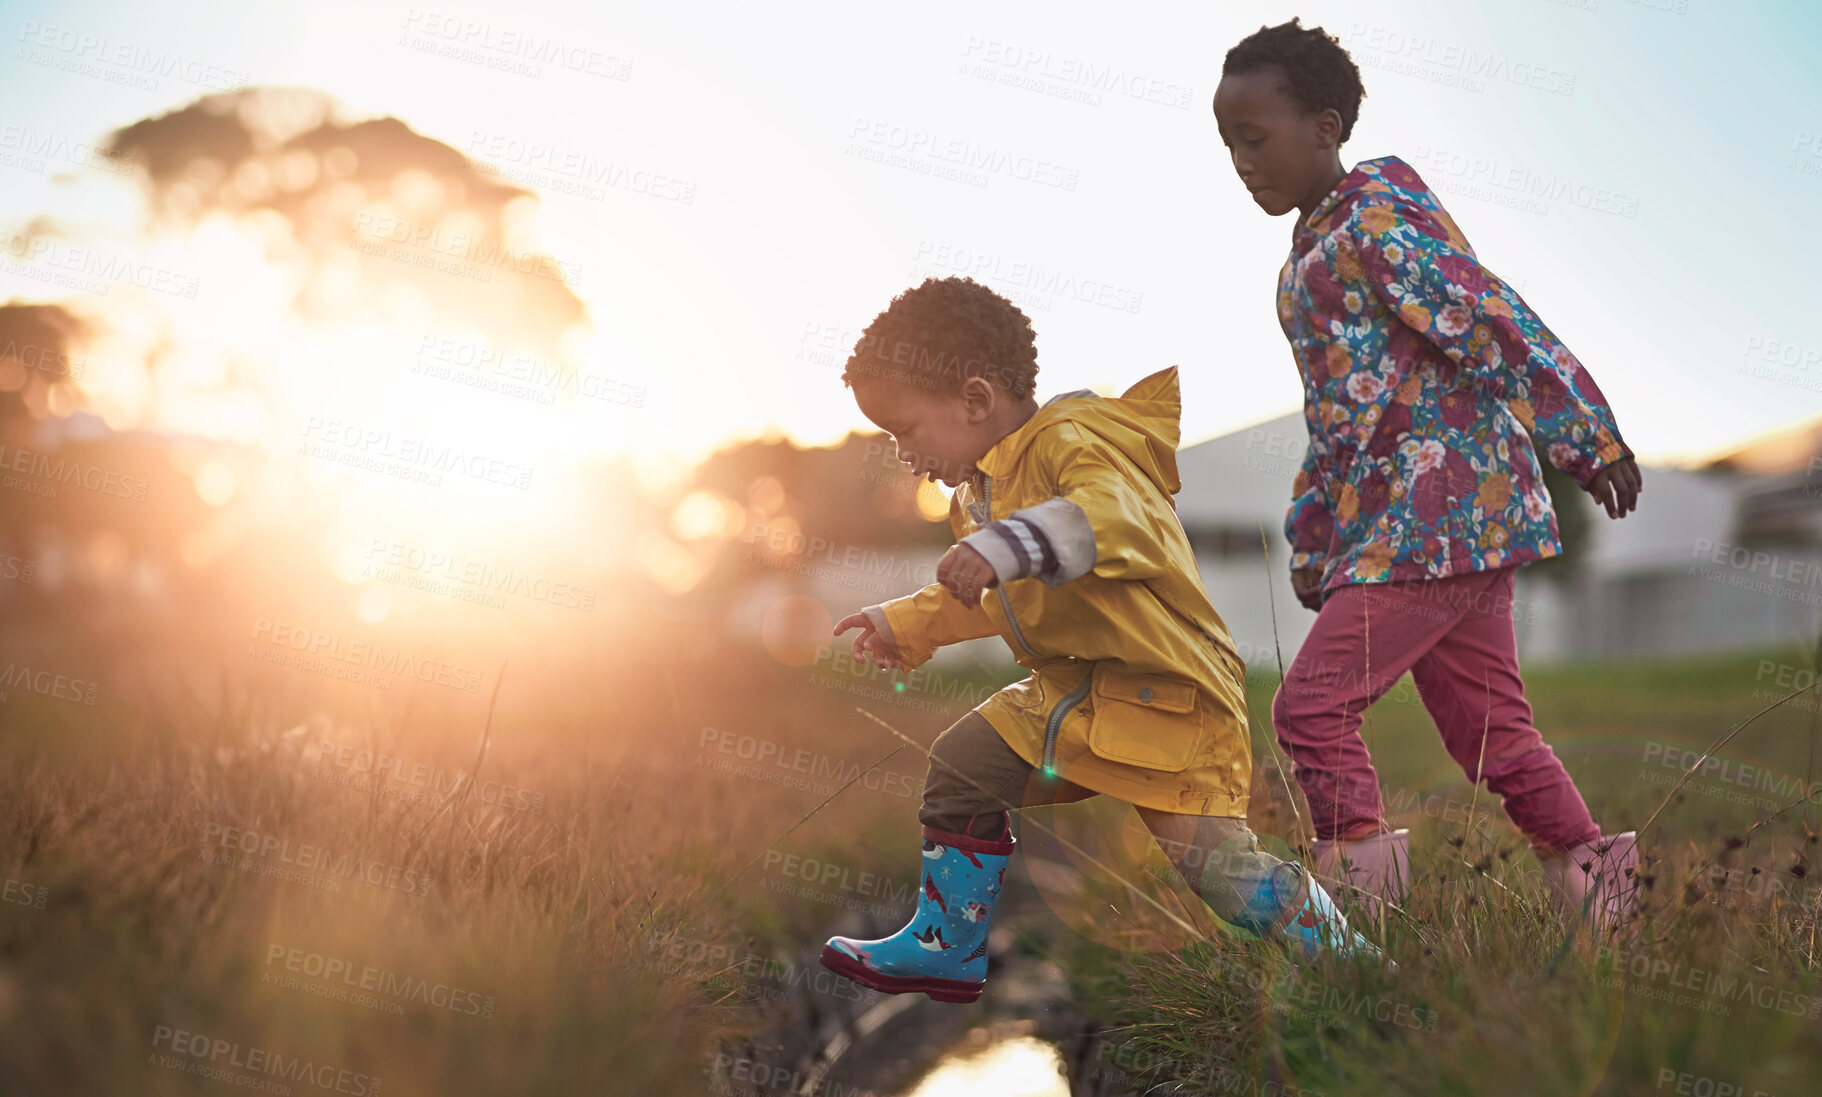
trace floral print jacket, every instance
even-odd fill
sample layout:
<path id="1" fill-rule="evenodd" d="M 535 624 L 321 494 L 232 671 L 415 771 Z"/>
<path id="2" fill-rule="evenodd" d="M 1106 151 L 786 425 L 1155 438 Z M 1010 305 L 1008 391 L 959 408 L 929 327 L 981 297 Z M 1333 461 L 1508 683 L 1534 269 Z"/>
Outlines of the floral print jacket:
<path id="1" fill-rule="evenodd" d="M 1480 264 L 1466 239 L 1415 170 L 1395 156 L 1361 162 L 1294 230 L 1292 251 L 1280 275 L 1276 307 L 1302 377 L 1309 439 L 1284 528 L 1293 547 L 1292 568 L 1322 567 L 1324 592 L 1345 584 L 1440 577 L 1519 564 L 1562 552 L 1554 514 L 1527 431 L 1541 435 L 1553 464 L 1584 484 L 1602 467 L 1632 455 L 1592 377 L 1513 290 Z"/>

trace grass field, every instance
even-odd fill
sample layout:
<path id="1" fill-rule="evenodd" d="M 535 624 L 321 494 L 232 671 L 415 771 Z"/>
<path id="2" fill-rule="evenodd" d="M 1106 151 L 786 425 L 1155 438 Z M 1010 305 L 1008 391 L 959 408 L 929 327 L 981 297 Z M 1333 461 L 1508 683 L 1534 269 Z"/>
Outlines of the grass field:
<path id="1" fill-rule="evenodd" d="M 974 701 L 896 694 L 884 678 L 855 693 L 828 672 L 654 636 L 643 659 L 553 688 L 528 672 L 508 673 L 490 722 L 429 695 L 377 716 L 334 704 L 309 675 L 269 688 L 229 682 L 211 700 L 178 690 L 118 689 L 93 706 L 54 697 L 9 697 L 0 760 L 0 1070 L 15 1093 L 688 1094 L 710 1091 L 712 1055 L 779 1022 L 769 985 L 832 932 L 896 928 L 908 913 L 923 758 L 854 710 L 865 706 L 924 744 Z M 1371 712 L 1368 733 L 1392 809 L 1414 830 L 1418 889 L 1405 915 L 1372 929 L 1402 965 L 1396 974 L 1329 962 L 1296 969 L 1271 949 L 1223 935 L 1191 947 L 1145 903 L 1115 904 L 1152 951 L 1117 947 L 1058 918 L 1028 942 L 1067 971 L 1080 1008 L 1112 1027 L 1096 1061 L 1103 1086 L 1196 1077 L 1200 1093 L 1672 1093 L 1690 1077 L 1782 1096 L 1822 1091 L 1810 805 L 1753 828 L 1808 781 L 1816 712 L 1789 705 L 1759 720 L 1719 753 L 1733 766 L 1694 778 L 1646 836 L 1654 917 L 1638 942 L 1606 950 L 1564 933 L 1543 908 L 1518 834 L 1451 766 L 1420 707 L 1396 692 Z M 1532 699 L 1543 727 L 1610 831 L 1640 825 L 1666 794 L 1664 758 L 1703 748 L 1756 711 L 1796 653 L 1694 662 L 1576 666 L 1531 674 Z M 1260 726 L 1273 683 L 1254 678 L 1255 828 L 1285 837 L 1293 824 Z M 1135 874 L 1164 860 L 1108 835 L 1110 865 Z M 1010 665 L 964 676 L 977 695 L 1017 676 Z M 1080 804 L 1031 818 L 1083 818 Z M 855 783 L 791 830 L 850 777 Z"/>
<path id="2" fill-rule="evenodd" d="M 1371 710 L 1367 733 L 1390 805 L 1407 804 L 1401 821 L 1413 829 L 1414 892 L 1403 913 L 1367 930 L 1401 963 L 1397 973 L 1341 962 L 1294 966 L 1277 953 L 1227 938 L 1170 951 L 1125 956 L 1061 937 L 1059 959 L 1076 981 L 1078 999 L 1107 1002 L 1115 1030 L 1096 1055 L 1099 1069 L 1116 1082 L 1186 1080 L 1181 1092 L 1323 1094 L 1796 1094 L 1822 1092 L 1822 986 L 1816 964 L 1818 885 L 1809 874 L 1816 838 L 1815 804 L 1797 804 L 1822 772 L 1812 767 L 1817 725 L 1814 691 L 1756 720 L 1678 792 L 1644 838 L 1648 918 L 1634 940 L 1594 942 L 1584 933 L 1570 937 L 1547 907 L 1519 833 L 1454 770 L 1419 705 L 1399 702 L 1407 687 Z M 1761 657 L 1563 667 L 1527 675 L 1536 718 L 1609 833 L 1641 826 L 1667 796 L 1669 784 L 1709 745 L 1768 704 L 1778 679 L 1807 684 L 1800 655 L 1769 653 Z M 1286 833 L 1281 799 L 1254 816 L 1256 826 Z M 1271 686 L 1255 682 L 1253 712 L 1264 712 Z"/>

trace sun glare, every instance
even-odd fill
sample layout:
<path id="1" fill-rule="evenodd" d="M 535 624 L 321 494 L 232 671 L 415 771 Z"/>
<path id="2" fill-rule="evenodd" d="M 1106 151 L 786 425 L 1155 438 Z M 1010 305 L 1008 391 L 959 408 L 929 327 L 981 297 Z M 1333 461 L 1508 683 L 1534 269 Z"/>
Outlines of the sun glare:
<path id="1" fill-rule="evenodd" d="M 947 1060 L 928 1075 L 907 1097 L 975 1097 L 991 1093 L 997 1097 L 1070 1097 L 1062 1061 L 1055 1046 L 1034 1037 L 1025 1036 L 1003 1040 L 977 1053 Z"/>
<path id="2" fill-rule="evenodd" d="M 921 480 L 918 484 L 916 494 L 916 503 L 919 514 L 926 519 L 932 521 L 944 521 L 948 517 L 950 505 L 950 497 L 935 481 Z"/>

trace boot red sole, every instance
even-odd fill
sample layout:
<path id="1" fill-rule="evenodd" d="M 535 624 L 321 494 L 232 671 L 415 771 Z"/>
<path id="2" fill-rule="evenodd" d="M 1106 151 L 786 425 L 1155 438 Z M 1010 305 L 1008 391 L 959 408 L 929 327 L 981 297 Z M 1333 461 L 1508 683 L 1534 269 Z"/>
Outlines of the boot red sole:
<path id="1" fill-rule="evenodd" d="M 932 977 L 902 977 L 886 975 L 872 970 L 831 946 L 826 946 L 819 959 L 823 966 L 860 984 L 885 993 L 923 993 L 936 1002 L 971 1003 L 980 997 L 985 983 Z"/>

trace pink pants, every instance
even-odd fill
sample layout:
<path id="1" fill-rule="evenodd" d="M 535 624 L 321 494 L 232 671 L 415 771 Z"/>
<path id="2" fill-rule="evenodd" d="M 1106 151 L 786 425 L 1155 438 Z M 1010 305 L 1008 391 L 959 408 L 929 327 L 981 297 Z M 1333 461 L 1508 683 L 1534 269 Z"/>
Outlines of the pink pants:
<path id="1" fill-rule="evenodd" d="M 1410 672 L 1449 753 L 1473 783 L 1483 778 L 1536 849 L 1558 850 L 1597 838 L 1600 833 L 1573 781 L 1533 725 L 1517 662 L 1512 596 L 1516 568 L 1508 567 L 1432 580 L 1346 585 L 1331 592 L 1275 697 L 1271 709 L 1277 740 L 1294 762 L 1295 774 L 1312 811 L 1315 834 L 1323 839 L 1364 837 L 1386 829 L 1379 781 L 1360 733 L 1364 710 Z"/>

